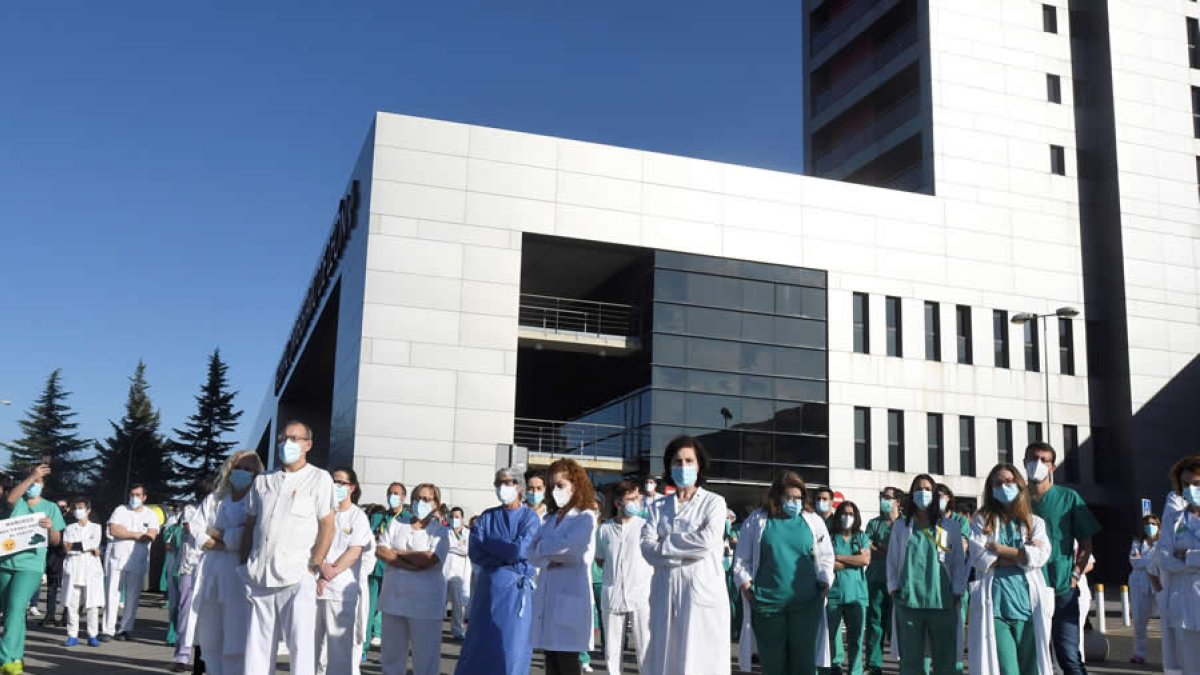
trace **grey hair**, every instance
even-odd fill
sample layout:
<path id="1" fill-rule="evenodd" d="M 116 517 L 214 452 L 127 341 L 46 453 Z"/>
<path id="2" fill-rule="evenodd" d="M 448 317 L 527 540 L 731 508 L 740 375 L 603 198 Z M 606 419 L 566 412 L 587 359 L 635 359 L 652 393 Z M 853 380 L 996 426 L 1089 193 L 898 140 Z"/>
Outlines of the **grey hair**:
<path id="1" fill-rule="evenodd" d="M 519 491 L 523 492 L 525 489 L 525 482 L 522 474 L 509 467 L 505 467 L 496 471 L 493 483 L 494 487 L 498 485 L 502 479 L 511 479 L 515 481 Z"/>

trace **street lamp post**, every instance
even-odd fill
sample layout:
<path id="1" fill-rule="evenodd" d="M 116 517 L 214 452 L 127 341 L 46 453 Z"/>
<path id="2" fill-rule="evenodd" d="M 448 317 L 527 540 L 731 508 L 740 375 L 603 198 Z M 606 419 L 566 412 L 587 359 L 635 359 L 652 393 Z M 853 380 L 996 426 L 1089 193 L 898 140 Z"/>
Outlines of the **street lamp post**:
<path id="1" fill-rule="evenodd" d="M 1023 326 L 1029 322 L 1035 322 L 1039 319 L 1043 320 L 1042 350 L 1044 355 L 1044 364 L 1043 371 L 1045 386 L 1046 421 L 1045 440 L 1049 442 L 1051 431 L 1051 407 L 1048 340 L 1048 318 L 1053 317 L 1071 319 L 1079 314 L 1078 310 L 1072 307 L 1066 306 L 1057 309 L 1051 313 L 1041 314 L 1025 312 L 1019 313 L 1012 317 L 1011 322 Z"/>

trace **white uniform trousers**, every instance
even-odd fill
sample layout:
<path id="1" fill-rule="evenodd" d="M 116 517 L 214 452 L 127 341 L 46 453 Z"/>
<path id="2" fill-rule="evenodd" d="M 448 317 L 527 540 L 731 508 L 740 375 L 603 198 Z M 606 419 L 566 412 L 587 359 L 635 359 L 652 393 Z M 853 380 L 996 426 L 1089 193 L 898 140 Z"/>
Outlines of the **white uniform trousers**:
<path id="1" fill-rule="evenodd" d="M 283 637 L 289 654 L 290 674 L 295 675 L 314 675 L 316 664 L 314 641 L 316 633 L 316 583 L 313 577 L 306 574 L 295 585 L 279 588 L 270 588 L 253 585 L 249 586 L 249 597 L 252 606 L 246 645 L 244 664 L 245 672 L 253 674 L 273 673 L 277 654 L 278 637 Z"/>
<path id="2" fill-rule="evenodd" d="M 200 601 L 194 635 L 194 639 L 201 649 L 201 657 L 205 663 L 207 675 L 240 675 L 244 672 L 245 646 L 250 611 L 248 607 L 243 607 L 240 613 L 237 607 L 227 605 L 216 598 Z"/>
<path id="3" fill-rule="evenodd" d="M 86 594 L 85 585 L 74 585 L 64 589 L 64 603 L 65 607 L 68 637 L 78 637 L 79 621 L 79 606 Z M 99 637 L 99 607 L 85 608 L 88 637 Z"/>
<path id="4" fill-rule="evenodd" d="M 359 618 L 358 594 L 347 590 L 341 600 L 318 600 L 316 617 L 317 625 L 316 641 L 317 645 L 317 675 L 359 675 L 363 644 L 359 639 L 361 632 L 355 629 Z"/>
<path id="5" fill-rule="evenodd" d="M 135 624 L 139 601 L 140 593 L 144 585 L 145 571 L 141 570 L 133 571 L 124 570 L 110 573 L 106 580 L 106 601 L 103 624 L 103 633 L 113 635 L 120 632 L 131 632 Z M 120 623 L 117 622 L 119 604 L 122 592 L 125 597 L 124 609 L 120 616 Z"/>
<path id="6" fill-rule="evenodd" d="M 626 622 L 630 625 L 637 662 L 637 671 L 640 672 L 644 663 L 649 638 L 650 622 L 649 606 L 629 612 L 605 612 L 603 619 L 605 640 L 604 649 L 607 670 L 610 675 L 619 675 L 622 671 L 622 659 Z"/>
<path id="7" fill-rule="evenodd" d="M 1178 628 L 1169 629 L 1173 646 L 1172 654 L 1164 654 L 1164 672 L 1168 675 L 1200 675 L 1200 631 L 1194 631 Z M 1178 669 L 1171 666 L 1180 665 Z"/>
<path id="8" fill-rule="evenodd" d="M 1135 638 L 1133 655 L 1143 658 L 1148 657 L 1148 623 L 1150 619 L 1157 610 L 1157 604 L 1156 595 L 1149 589 L 1142 593 L 1131 588 L 1131 612 Z"/>
<path id="9" fill-rule="evenodd" d="M 461 575 L 456 575 L 447 579 L 447 593 L 451 606 L 451 631 L 453 636 L 460 638 L 464 636 L 464 616 L 469 607 L 470 587 Z"/>
<path id="10" fill-rule="evenodd" d="M 383 675 L 405 675 L 407 671 L 408 652 L 411 644 L 413 658 L 413 675 L 438 675 L 441 655 L 441 619 L 417 619 L 382 613 L 381 658 Z"/>

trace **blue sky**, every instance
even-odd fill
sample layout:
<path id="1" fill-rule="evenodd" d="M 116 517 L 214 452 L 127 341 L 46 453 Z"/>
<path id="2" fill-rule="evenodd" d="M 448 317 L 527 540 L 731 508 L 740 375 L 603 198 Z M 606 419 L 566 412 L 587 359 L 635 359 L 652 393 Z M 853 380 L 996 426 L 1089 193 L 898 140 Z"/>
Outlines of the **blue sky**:
<path id="1" fill-rule="evenodd" d="M 798 172 L 801 168 L 801 0 L 743 3 L 696 0 L 665 2 L 391 2 L 5 3 L 0 7 L 0 289 L 0 398 L 14 401 L 0 410 L 0 441 L 17 436 L 17 423 L 52 369 L 60 366 L 84 436 L 107 436 L 107 420 L 119 418 L 133 367 L 142 357 L 166 430 L 178 425 L 192 412 L 209 351 L 221 347 L 248 423 L 255 416 L 329 227 L 336 204 L 375 109 L 440 118 Z"/>

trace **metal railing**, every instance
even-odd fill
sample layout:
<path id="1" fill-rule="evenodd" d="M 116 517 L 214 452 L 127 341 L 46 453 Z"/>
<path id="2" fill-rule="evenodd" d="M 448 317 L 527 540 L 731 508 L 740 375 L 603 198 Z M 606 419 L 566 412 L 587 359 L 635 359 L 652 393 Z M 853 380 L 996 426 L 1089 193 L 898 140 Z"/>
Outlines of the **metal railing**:
<path id="1" fill-rule="evenodd" d="M 814 56 L 830 44 L 852 24 L 860 18 L 871 8 L 879 4 L 881 0 L 856 0 L 839 10 L 834 17 L 811 32 L 811 47 L 809 51 L 809 56 Z"/>
<path id="2" fill-rule="evenodd" d="M 868 56 L 845 72 L 839 74 L 836 81 L 827 89 L 814 94 L 813 107 L 814 115 L 822 111 L 846 93 L 863 82 L 866 77 L 873 72 L 882 68 L 903 51 L 916 44 L 917 32 L 916 22 L 912 21 L 890 35 Z"/>
<path id="3" fill-rule="evenodd" d="M 623 458 L 636 452 L 636 431 L 620 425 L 598 424 L 528 418 L 515 418 L 514 423 L 514 443 L 527 448 L 530 452 L 587 457 Z"/>
<path id="4" fill-rule="evenodd" d="M 634 308 L 630 305 L 529 294 L 520 294 L 518 325 L 556 332 L 592 335 L 625 336 L 631 335 L 633 331 L 632 320 Z"/>
<path id="5" fill-rule="evenodd" d="M 824 171 L 835 167 L 875 142 L 881 140 L 901 125 L 911 119 L 920 110 L 920 98 L 914 93 L 910 93 L 897 101 L 872 119 L 862 128 L 847 137 L 821 155 L 817 156 L 815 163 L 818 171 Z"/>

